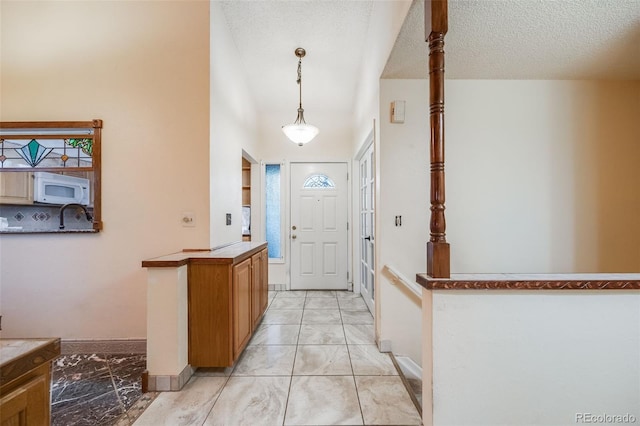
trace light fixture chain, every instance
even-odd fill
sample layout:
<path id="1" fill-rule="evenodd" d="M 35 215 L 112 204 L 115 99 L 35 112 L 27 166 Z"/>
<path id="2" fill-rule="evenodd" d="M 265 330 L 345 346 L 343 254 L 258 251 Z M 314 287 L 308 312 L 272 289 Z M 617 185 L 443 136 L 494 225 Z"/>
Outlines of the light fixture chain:
<path id="1" fill-rule="evenodd" d="M 297 74 L 297 83 L 299 86 L 299 108 L 302 109 L 302 105 L 301 101 L 302 95 L 302 79 L 301 62 L 301 58 L 299 58 Z"/>

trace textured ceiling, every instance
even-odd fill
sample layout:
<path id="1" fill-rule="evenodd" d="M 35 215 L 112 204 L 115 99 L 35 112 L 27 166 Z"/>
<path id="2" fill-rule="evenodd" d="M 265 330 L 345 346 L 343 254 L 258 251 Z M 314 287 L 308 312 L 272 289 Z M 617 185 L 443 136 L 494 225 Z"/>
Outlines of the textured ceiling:
<path id="1" fill-rule="evenodd" d="M 640 0 L 449 0 L 449 31 L 446 37 L 446 78 L 471 79 L 640 79 Z M 295 120 L 298 97 L 296 78 L 297 59 L 294 54 L 295 48 L 301 46 L 308 51 L 303 61 L 303 104 L 307 121 L 320 126 L 350 125 L 367 31 L 377 31 L 369 25 L 374 2 L 391 0 L 291 0 L 287 1 L 275 0 L 252 1 L 229 0 L 219 2 L 240 56 L 248 83 L 262 118 L 279 126 Z M 383 78 L 427 78 L 427 46 L 424 41 L 423 0 L 415 0 L 411 8 L 383 74 Z"/>
<path id="2" fill-rule="evenodd" d="M 313 123 L 313 113 L 321 109 L 329 110 L 339 116 L 350 115 L 356 90 L 360 65 L 372 7 L 372 1 L 272 1 L 222 1 L 221 6 L 245 69 L 249 84 L 261 112 L 287 111 L 286 118 L 281 124 L 294 121 L 298 102 L 297 61 L 294 51 L 297 47 L 304 47 L 307 53 L 302 62 L 303 90 L 303 105 L 308 121 Z"/>
<path id="3" fill-rule="evenodd" d="M 640 79 L 640 0 L 449 0 L 449 30 L 445 40 L 446 78 L 465 79 Z M 426 78 L 428 63 L 424 39 L 423 0 L 414 0 L 383 74 L 384 78 Z"/>

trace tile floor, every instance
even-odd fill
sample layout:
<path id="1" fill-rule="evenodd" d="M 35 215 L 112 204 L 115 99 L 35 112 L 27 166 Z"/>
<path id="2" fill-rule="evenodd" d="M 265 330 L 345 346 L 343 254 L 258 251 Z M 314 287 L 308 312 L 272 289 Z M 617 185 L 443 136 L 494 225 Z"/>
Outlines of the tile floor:
<path id="1" fill-rule="evenodd" d="M 61 356 L 53 362 L 51 396 L 52 403 L 51 418 L 52 425 L 59 426 L 109 425 L 114 423 L 142 397 L 140 376 L 146 367 L 146 356 L 138 354 L 78 354 Z M 152 395 L 147 394 L 143 399 L 149 399 Z"/>
<path id="2" fill-rule="evenodd" d="M 182 391 L 161 393 L 135 421 L 134 425 L 233 425 L 420 425 L 421 419 L 389 356 L 378 351 L 374 341 L 373 319 L 360 296 L 347 292 L 321 291 L 292 291 L 288 292 L 270 292 L 270 305 L 261 324 L 233 369 L 199 369 Z"/>

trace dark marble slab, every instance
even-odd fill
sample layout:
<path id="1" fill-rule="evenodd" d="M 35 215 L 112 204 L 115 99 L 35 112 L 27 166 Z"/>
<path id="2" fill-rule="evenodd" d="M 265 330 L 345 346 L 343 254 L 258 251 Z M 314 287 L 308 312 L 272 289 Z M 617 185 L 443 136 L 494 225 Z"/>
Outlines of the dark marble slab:
<path id="1" fill-rule="evenodd" d="M 52 381 L 52 425 L 114 425 L 127 419 L 126 412 L 136 405 L 141 398 L 141 376 L 146 367 L 146 356 L 139 354 L 77 354 L 60 356 L 53 364 Z"/>
<path id="2" fill-rule="evenodd" d="M 70 425 L 79 426 L 110 425 L 116 422 L 121 415 L 123 415 L 124 411 L 119 401 L 116 391 L 111 392 L 93 397 L 78 404 L 71 406 L 59 411 L 54 416 L 52 413 L 52 426 L 66 426 Z"/>

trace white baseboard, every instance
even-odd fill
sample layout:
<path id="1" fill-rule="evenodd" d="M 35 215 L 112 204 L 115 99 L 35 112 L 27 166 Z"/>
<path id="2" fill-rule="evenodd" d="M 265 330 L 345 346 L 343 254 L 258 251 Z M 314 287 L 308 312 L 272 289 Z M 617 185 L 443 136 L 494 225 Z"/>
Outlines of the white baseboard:
<path id="1" fill-rule="evenodd" d="M 411 358 L 404 356 L 396 356 L 395 358 L 397 362 L 404 374 L 407 379 L 413 378 L 414 379 L 422 379 L 422 368 L 415 362 Z"/>
<path id="2" fill-rule="evenodd" d="M 379 339 L 378 344 L 379 351 L 385 353 L 392 352 L 392 344 L 391 340 L 380 340 Z"/>

